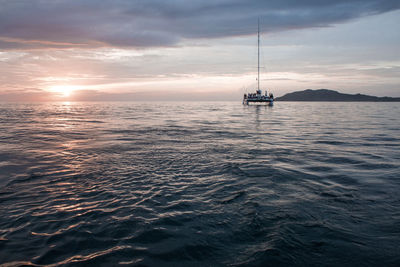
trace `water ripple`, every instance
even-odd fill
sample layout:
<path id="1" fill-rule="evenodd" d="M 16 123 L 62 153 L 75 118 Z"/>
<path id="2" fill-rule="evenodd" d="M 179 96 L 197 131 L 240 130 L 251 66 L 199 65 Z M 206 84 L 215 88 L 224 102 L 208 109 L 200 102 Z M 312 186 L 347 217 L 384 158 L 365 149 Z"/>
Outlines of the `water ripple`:
<path id="1" fill-rule="evenodd" d="M 278 103 L 273 107 L 243 107 L 235 103 L 55 103 L 51 104 L 0 104 L 0 214 L 0 265 L 5 266 L 67 266 L 84 265 L 185 266 L 346 265 L 395 266 L 400 260 L 399 246 L 400 200 L 399 128 L 400 108 L 394 103 L 378 103 L 370 106 L 356 103 Z"/>

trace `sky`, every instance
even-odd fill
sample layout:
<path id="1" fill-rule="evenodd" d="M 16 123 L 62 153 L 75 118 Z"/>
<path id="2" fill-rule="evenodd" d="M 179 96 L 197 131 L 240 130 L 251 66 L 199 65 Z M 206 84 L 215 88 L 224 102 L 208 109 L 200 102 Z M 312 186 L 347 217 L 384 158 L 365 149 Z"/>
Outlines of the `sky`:
<path id="1" fill-rule="evenodd" d="M 261 87 L 278 96 L 298 90 L 326 88 L 352 94 L 359 93 L 381 96 L 400 97 L 400 0 L 240 0 L 138 0 L 134 1 L 106 0 L 0 0 L 0 101 L 79 101 L 172 100 L 241 100 L 242 93 L 255 91 L 257 72 L 257 21 L 260 20 L 261 36 Z"/>

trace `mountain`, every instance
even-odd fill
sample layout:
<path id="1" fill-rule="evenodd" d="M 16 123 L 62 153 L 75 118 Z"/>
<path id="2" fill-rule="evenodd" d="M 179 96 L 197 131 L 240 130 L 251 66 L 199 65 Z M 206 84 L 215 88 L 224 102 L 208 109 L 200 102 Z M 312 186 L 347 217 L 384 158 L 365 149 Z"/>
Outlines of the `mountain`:
<path id="1" fill-rule="evenodd" d="M 306 89 L 308 90 L 293 92 L 294 93 L 289 93 L 281 97 L 278 97 L 274 100 L 279 101 L 352 101 L 356 102 L 360 101 L 381 102 L 400 102 L 400 97 L 396 98 L 390 97 L 380 97 L 372 96 L 361 94 L 344 94 L 333 90 L 323 89 L 311 90 L 313 89 Z"/>

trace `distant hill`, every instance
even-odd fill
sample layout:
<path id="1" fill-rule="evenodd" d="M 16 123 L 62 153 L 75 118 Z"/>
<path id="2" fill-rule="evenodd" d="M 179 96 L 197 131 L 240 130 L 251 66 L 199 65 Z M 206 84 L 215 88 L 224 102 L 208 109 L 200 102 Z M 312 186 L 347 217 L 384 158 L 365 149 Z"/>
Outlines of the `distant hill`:
<path id="1" fill-rule="evenodd" d="M 278 97 L 274 100 L 279 101 L 352 101 L 356 102 L 360 101 L 381 102 L 400 102 L 400 97 L 396 98 L 390 97 L 380 97 L 372 96 L 361 94 L 344 94 L 333 90 L 323 89 L 319 89 L 315 90 L 307 89 L 308 90 L 293 92 L 294 93 L 289 93 L 281 97 Z"/>

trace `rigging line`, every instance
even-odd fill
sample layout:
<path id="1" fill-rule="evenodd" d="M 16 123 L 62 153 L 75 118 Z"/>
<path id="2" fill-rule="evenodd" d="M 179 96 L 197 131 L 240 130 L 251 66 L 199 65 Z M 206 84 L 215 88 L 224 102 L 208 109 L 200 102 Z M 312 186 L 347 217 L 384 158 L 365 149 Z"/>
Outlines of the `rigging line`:
<path id="1" fill-rule="evenodd" d="M 257 83 L 258 81 L 257 90 L 261 89 L 260 88 L 260 20 L 258 17 L 258 68 Z"/>

